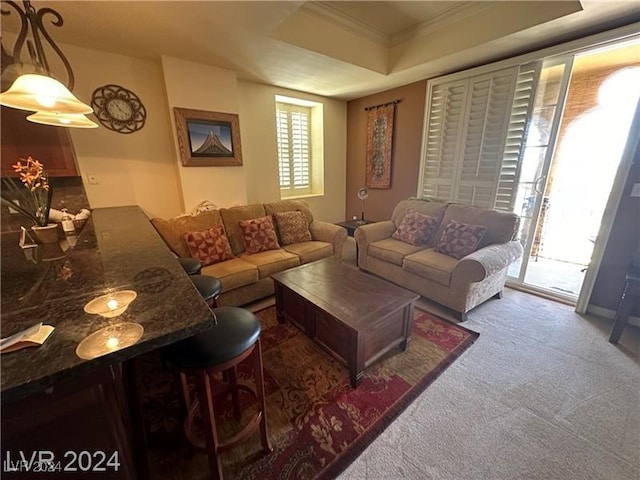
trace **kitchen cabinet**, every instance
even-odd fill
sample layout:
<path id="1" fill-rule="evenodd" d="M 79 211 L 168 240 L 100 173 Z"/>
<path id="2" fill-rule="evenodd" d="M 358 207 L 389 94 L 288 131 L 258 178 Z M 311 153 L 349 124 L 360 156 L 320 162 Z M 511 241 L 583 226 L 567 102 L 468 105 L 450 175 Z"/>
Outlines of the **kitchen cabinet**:
<path id="1" fill-rule="evenodd" d="M 20 158 L 25 158 L 29 155 L 38 160 L 44 165 L 45 171 L 50 177 L 60 177 L 79 176 L 74 149 L 68 128 L 38 124 L 25 120 L 31 112 L 5 107 L 0 107 L 0 135 L 1 141 L 0 170 L 1 176 L 17 176 L 12 167 Z"/>

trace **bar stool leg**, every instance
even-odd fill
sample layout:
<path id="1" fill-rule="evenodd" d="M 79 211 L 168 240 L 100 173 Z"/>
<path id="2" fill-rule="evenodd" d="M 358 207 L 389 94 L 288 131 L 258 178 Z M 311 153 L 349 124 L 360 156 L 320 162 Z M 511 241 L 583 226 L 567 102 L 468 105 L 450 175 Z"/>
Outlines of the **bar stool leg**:
<path id="1" fill-rule="evenodd" d="M 260 338 L 258 338 L 254 348 L 253 357 L 254 355 L 254 366 L 257 395 L 257 405 L 261 412 L 260 427 L 261 443 L 265 453 L 269 453 L 273 451 L 273 449 L 269 442 L 266 421 L 266 406 L 264 388 L 264 379 L 263 372 L 262 355 Z"/>
<path id="2" fill-rule="evenodd" d="M 612 329 L 610 335 L 609 342 L 616 344 L 618 341 L 625 327 L 632 312 L 635 303 L 633 297 L 626 292 L 623 292 L 618 308 L 615 315 Z"/>
<path id="3" fill-rule="evenodd" d="M 226 371 L 228 378 L 229 384 L 233 386 L 231 389 L 232 402 L 234 415 L 235 419 L 239 421 L 241 418 L 241 414 L 240 410 L 238 390 L 235 386 L 237 385 L 237 366 L 235 365 Z"/>
<path id="4" fill-rule="evenodd" d="M 219 444 L 213 406 L 213 398 L 210 377 L 203 369 L 196 374 L 196 383 L 201 415 L 203 423 L 203 433 L 205 437 L 211 475 L 213 480 L 223 480 L 223 473 L 221 460 L 217 450 Z"/>
<path id="5" fill-rule="evenodd" d="M 192 402 L 189 391 L 189 386 L 186 374 L 182 372 L 178 373 L 183 396 L 183 398 L 185 409 L 188 414 Z"/>

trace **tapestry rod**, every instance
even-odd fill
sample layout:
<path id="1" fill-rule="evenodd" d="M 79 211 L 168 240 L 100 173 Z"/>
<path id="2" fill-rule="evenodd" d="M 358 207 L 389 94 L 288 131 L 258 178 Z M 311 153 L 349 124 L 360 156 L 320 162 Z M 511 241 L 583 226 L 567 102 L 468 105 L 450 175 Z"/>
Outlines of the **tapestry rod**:
<path id="1" fill-rule="evenodd" d="M 364 110 L 367 111 L 378 108 L 393 104 L 397 104 L 401 102 L 401 99 L 398 99 L 393 101 L 382 104 L 377 105 L 373 106 L 365 107 Z"/>

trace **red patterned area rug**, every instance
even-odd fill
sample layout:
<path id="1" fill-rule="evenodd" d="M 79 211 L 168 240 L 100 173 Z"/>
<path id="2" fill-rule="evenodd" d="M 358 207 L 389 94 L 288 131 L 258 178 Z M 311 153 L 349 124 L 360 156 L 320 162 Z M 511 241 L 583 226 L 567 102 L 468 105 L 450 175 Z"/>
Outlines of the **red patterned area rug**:
<path id="1" fill-rule="evenodd" d="M 478 338 L 478 334 L 428 313 L 416 309 L 412 334 L 406 351 L 393 350 L 366 370 L 362 382 L 356 390 L 350 387 L 347 369 L 292 326 L 277 324 L 274 306 L 256 313 L 263 324 L 262 341 L 269 435 L 274 451 L 269 456 L 261 452 L 258 433 L 232 450 L 222 453 L 226 479 L 332 479 L 347 466 L 431 383 L 463 352 Z M 179 391 L 171 373 L 163 369 L 158 354 L 151 354 L 141 358 L 138 363 L 142 407 L 146 428 L 151 479 L 206 479 L 209 474 L 207 457 L 187 445 L 182 432 L 182 410 Z M 216 410 L 223 413 L 218 421 L 222 436 L 230 435 L 239 427 L 227 405 L 216 404 Z M 252 384 L 249 362 L 245 368 L 239 368 L 239 381 Z M 240 399 L 247 417 L 253 413 L 252 399 L 248 396 Z"/>

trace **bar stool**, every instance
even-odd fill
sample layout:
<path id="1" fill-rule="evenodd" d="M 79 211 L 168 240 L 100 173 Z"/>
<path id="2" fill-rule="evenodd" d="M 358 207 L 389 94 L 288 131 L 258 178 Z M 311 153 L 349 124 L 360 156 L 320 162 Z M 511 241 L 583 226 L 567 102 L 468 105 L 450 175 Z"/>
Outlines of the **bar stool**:
<path id="1" fill-rule="evenodd" d="M 202 266 L 201 262 L 196 259 L 192 258 L 184 257 L 178 257 L 177 260 L 188 275 L 200 274 Z"/>
<path id="2" fill-rule="evenodd" d="M 217 308 L 217 299 L 222 290 L 222 285 L 219 279 L 213 276 L 196 274 L 197 275 L 190 275 L 189 277 L 203 298 L 211 308 Z"/>
<path id="3" fill-rule="evenodd" d="M 609 342 L 616 344 L 622 333 L 634 308 L 640 301 L 640 266 L 636 266 L 632 265 L 629 269 L 626 275 L 624 288 L 614 319 L 614 321 L 610 335 Z"/>
<path id="4" fill-rule="evenodd" d="M 267 453 L 272 451 L 267 432 L 262 359 L 260 339 L 261 326 L 257 317 L 247 310 L 236 307 L 222 307 L 214 310 L 216 325 L 208 330 L 169 346 L 165 353 L 165 361 L 179 373 L 182 390 L 188 413 L 184 425 L 185 434 L 190 443 L 207 454 L 212 478 L 222 480 L 223 476 L 221 459 L 219 453 L 233 448 L 259 429 L 263 451 Z M 216 425 L 214 405 L 214 398 L 220 394 L 231 392 L 234 414 L 238 420 L 241 414 L 237 395 L 241 390 L 248 392 L 257 399 L 257 412 L 240 431 L 225 441 L 219 440 Z M 256 389 L 236 383 L 236 365 L 253 354 L 254 374 Z M 200 412 L 206 447 L 198 443 L 193 431 L 195 415 Z M 195 393 L 192 397 L 187 379 L 188 375 L 195 377 Z M 219 376 L 214 379 L 215 374 L 222 374 L 222 379 L 218 381 Z"/>

